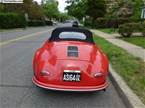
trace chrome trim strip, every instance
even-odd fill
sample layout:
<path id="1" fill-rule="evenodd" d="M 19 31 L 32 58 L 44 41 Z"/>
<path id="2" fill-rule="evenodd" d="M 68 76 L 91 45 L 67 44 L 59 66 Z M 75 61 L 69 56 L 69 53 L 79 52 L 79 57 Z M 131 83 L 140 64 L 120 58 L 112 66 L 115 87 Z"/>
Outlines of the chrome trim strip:
<path id="1" fill-rule="evenodd" d="M 80 73 L 82 71 L 78 70 L 64 70 L 64 72 L 69 73 Z"/>
<path id="2" fill-rule="evenodd" d="M 42 85 L 36 82 L 34 77 L 33 76 L 32 81 L 36 86 L 46 89 L 52 90 L 65 91 L 81 91 L 81 92 L 85 91 L 83 92 L 88 91 L 95 91 L 102 90 L 108 87 L 109 86 L 108 82 L 105 82 L 104 86 L 100 87 L 99 86 L 95 88 L 61 88 L 49 87 Z"/>

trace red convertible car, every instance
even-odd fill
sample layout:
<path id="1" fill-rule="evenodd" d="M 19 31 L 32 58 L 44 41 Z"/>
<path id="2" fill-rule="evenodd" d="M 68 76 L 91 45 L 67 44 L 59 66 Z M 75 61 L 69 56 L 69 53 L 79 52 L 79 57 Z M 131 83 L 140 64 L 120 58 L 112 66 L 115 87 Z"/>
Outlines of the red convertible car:
<path id="1" fill-rule="evenodd" d="M 62 27 L 60 28 L 56 28 L 52 33 L 51 37 L 45 43 L 42 47 L 37 50 L 34 56 L 33 63 L 33 67 L 34 75 L 32 79 L 33 83 L 40 87 L 47 89 L 53 90 L 72 91 L 90 91 L 105 90 L 108 85 L 108 81 L 107 80 L 109 64 L 106 55 L 102 52 L 100 48 L 97 47 L 93 40 L 93 38 L 92 34 L 89 30 L 81 28 L 69 27 Z"/>

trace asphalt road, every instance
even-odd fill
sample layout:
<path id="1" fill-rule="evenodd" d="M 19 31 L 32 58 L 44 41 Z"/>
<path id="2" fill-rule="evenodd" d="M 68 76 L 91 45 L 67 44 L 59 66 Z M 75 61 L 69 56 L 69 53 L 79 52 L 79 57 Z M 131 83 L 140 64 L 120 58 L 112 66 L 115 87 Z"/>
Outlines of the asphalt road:
<path id="1" fill-rule="evenodd" d="M 51 33 L 51 29 L 55 27 L 38 27 L 36 28 L 28 28 L 24 30 L 17 30 L 2 32 L 0 35 L 0 97 L 1 95 L 0 102 L 0 108 L 126 108 L 124 104 L 119 96 L 116 91 L 114 87 L 111 83 L 106 92 L 103 91 L 90 93 L 65 92 L 53 91 L 41 89 L 37 87 L 32 83 L 31 79 L 33 74 L 32 69 L 32 60 L 34 53 L 36 50 L 38 48 L 48 39 Z"/>

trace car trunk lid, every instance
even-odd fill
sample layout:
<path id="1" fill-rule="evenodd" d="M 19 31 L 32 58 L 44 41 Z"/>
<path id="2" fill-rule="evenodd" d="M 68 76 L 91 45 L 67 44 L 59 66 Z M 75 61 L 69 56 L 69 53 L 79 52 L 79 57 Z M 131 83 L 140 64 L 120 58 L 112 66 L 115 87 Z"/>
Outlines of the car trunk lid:
<path id="1" fill-rule="evenodd" d="M 76 42 L 71 41 L 67 42 L 53 42 L 51 49 L 47 50 L 50 51 L 51 55 L 56 57 L 56 59 L 61 60 L 81 60 L 90 62 L 91 61 L 95 61 L 93 60 L 97 57 L 96 56 L 99 52 L 95 46 L 96 45 L 88 43 L 82 42 Z"/>

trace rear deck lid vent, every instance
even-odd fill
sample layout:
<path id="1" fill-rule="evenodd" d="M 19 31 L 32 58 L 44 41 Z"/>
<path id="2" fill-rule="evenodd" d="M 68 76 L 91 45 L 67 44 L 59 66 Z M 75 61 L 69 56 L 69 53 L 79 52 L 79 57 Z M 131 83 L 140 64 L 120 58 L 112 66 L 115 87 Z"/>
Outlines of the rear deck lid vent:
<path id="1" fill-rule="evenodd" d="M 74 46 L 68 46 L 67 51 L 68 58 L 69 57 L 78 57 L 78 47 Z"/>

